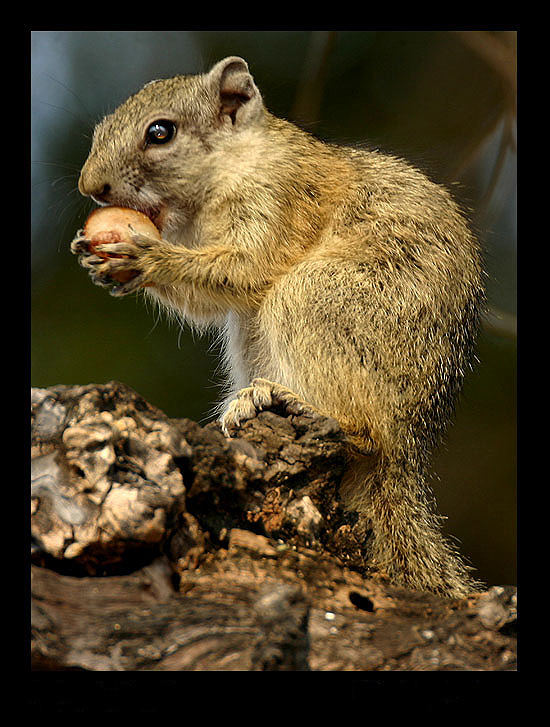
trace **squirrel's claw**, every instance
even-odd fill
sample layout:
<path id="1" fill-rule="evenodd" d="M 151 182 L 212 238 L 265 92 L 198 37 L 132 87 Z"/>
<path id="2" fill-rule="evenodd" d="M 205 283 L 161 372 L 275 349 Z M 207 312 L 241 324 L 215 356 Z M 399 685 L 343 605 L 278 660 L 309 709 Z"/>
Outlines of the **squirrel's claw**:
<path id="1" fill-rule="evenodd" d="M 100 287 L 106 288 L 110 288 L 113 284 L 112 280 L 106 278 L 101 276 L 97 275 L 92 271 L 90 274 L 90 278 L 92 283 Z"/>
<path id="2" fill-rule="evenodd" d="M 73 254 L 80 255 L 89 253 L 89 240 L 82 234 L 82 230 L 79 230 L 70 245 L 70 249 Z"/>
<path id="3" fill-rule="evenodd" d="M 81 266 L 89 271 L 97 269 L 95 268 L 104 262 L 104 260 L 98 256 L 91 254 L 83 254 L 78 257 L 78 262 Z"/>
<path id="4" fill-rule="evenodd" d="M 114 297 L 123 297 L 132 293 L 136 292 L 143 287 L 144 276 L 142 274 L 138 274 L 133 278 L 129 281 L 125 283 L 116 285 L 110 290 L 110 294 Z"/>
<path id="5" fill-rule="evenodd" d="M 95 245 L 95 250 L 99 253 L 110 255 L 111 254 L 127 256 L 131 257 L 135 256 L 138 251 L 135 245 L 123 242 L 117 242 L 115 243 L 103 243 Z"/>

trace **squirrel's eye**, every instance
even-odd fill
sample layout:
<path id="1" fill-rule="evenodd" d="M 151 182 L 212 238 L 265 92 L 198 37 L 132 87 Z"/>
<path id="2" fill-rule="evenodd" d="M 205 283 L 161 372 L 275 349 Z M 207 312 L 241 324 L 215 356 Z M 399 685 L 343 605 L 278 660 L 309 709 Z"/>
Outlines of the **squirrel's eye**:
<path id="1" fill-rule="evenodd" d="M 146 140 L 147 144 L 163 144 L 169 142 L 174 136 L 177 128 L 173 122 L 166 120 L 159 120 L 152 123 L 148 128 L 146 134 Z"/>

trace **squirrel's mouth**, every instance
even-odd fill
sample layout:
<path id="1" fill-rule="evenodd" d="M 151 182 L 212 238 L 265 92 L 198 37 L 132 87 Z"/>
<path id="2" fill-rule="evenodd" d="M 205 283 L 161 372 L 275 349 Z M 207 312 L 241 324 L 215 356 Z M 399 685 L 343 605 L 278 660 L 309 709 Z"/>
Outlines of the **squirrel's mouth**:
<path id="1" fill-rule="evenodd" d="M 134 200 L 111 198 L 107 201 L 92 196 L 92 198 L 100 207 L 113 206 L 122 207 L 135 210 L 147 216 L 160 232 L 162 230 L 165 214 L 165 210 L 163 206 L 149 206 L 134 202 Z"/>
<path id="2" fill-rule="evenodd" d="M 161 207 L 148 207 L 136 205 L 132 205 L 132 208 L 146 215 L 157 228 L 161 233 L 162 231 L 163 224 L 164 218 L 164 209 Z"/>

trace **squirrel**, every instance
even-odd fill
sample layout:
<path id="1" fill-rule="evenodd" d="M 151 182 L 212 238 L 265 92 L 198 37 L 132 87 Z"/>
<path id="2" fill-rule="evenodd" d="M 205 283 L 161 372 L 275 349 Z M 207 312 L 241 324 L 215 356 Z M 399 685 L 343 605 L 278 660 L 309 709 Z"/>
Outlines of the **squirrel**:
<path id="1" fill-rule="evenodd" d="M 127 242 L 106 243 L 92 249 L 80 230 L 70 246 L 95 283 L 110 288 L 113 295 L 122 296 L 141 290 L 197 327 L 215 327 L 223 335 L 229 394 L 220 407 L 222 428 L 227 436 L 262 409 L 282 404 L 290 412 L 314 411 L 336 419 L 349 440 L 349 465 L 340 487 L 345 507 L 358 512 L 371 530 L 367 548 L 369 567 L 385 572 L 395 584 L 459 599 L 481 588 L 455 547 L 443 535 L 427 481 L 429 460 L 451 417 L 467 370 L 471 367 L 484 294 L 481 252 L 462 211 L 448 191 L 402 159 L 377 151 L 328 143 L 269 112 L 244 59 L 234 56 L 219 61 L 207 73 L 151 81 L 98 124 L 78 184 L 79 191 L 101 205 L 128 207 L 145 213 L 161 231 L 161 240 L 135 232 Z M 116 272 L 134 270 L 133 279 L 117 284 Z"/>

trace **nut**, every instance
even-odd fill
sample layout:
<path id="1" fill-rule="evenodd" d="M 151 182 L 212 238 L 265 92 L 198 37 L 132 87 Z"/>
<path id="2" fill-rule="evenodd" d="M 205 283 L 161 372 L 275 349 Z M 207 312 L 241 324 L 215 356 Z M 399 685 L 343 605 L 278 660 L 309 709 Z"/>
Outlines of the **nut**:
<path id="1" fill-rule="evenodd" d="M 97 208 L 89 216 L 84 227 L 84 236 L 89 242 L 89 251 L 105 260 L 112 258 L 125 258 L 129 256 L 112 253 L 107 253 L 96 250 L 96 246 L 105 243 L 131 242 L 131 232 L 133 231 L 161 240 L 159 231 L 150 219 L 143 213 L 133 209 L 111 206 Z M 131 270 L 113 273 L 112 278 L 120 283 L 126 283 L 139 273 Z"/>

